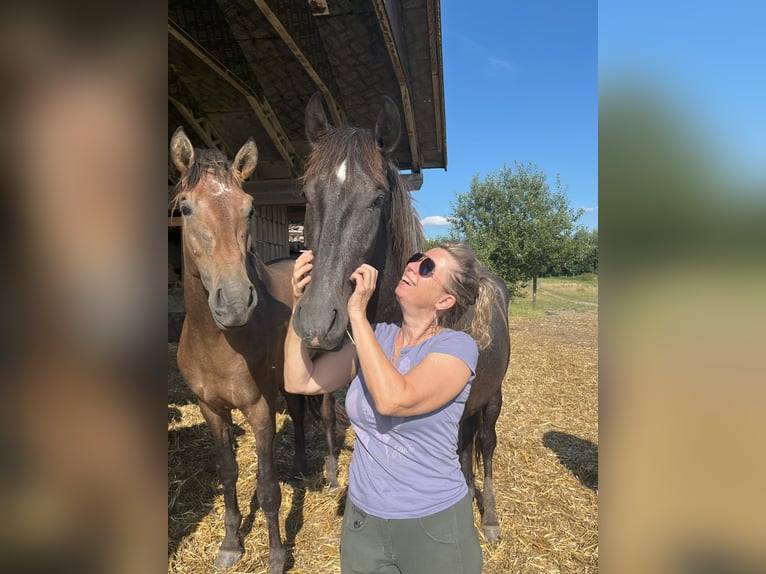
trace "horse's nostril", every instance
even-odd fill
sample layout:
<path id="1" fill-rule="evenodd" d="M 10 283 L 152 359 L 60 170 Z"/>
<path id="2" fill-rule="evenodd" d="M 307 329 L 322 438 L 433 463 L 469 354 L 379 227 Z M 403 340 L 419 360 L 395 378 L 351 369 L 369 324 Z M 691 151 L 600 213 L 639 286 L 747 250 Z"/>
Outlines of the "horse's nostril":
<path id="1" fill-rule="evenodd" d="M 334 308 L 332 310 L 332 316 L 328 332 L 332 330 L 336 322 L 338 314 L 338 310 Z"/>
<path id="2" fill-rule="evenodd" d="M 251 284 L 249 291 L 249 297 L 247 306 L 249 307 L 253 305 L 254 300 L 255 296 L 255 291 L 252 285 Z"/>
<path id="3" fill-rule="evenodd" d="M 215 296 L 214 301 L 216 309 L 219 309 L 224 306 L 224 301 L 223 292 L 222 288 L 218 288 L 215 293 Z"/>

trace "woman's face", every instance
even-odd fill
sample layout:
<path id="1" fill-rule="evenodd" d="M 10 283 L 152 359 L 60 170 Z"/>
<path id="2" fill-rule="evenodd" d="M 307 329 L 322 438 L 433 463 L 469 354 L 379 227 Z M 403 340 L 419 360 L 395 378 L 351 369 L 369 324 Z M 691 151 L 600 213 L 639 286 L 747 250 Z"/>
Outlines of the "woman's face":
<path id="1" fill-rule="evenodd" d="M 433 309 L 434 302 L 448 293 L 445 286 L 449 285 L 451 272 L 456 264 L 453 258 L 444 250 L 438 247 L 427 251 L 418 257 L 413 256 L 406 265 L 402 276 L 395 291 L 400 304 L 415 304 Z"/>

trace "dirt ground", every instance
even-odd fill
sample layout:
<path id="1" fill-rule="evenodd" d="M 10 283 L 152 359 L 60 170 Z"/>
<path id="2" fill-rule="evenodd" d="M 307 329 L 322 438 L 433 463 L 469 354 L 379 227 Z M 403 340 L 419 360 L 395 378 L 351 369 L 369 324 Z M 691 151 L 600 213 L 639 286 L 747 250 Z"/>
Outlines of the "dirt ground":
<path id="1" fill-rule="evenodd" d="M 497 426 L 498 444 L 494 461 L 494 480 L 501 531 L 501 539 L 490 545 L 482 538 L 485 574 L 541 572 L 566 574 L 598 572 L 598 316 L 596 308 L 584 311 L 553 310 L 538 318 L 511 318 L 512 361 L 504 383 L 504 403 Z M 169 344 L 168 509 L 169 526 L 168 572 L 192 574 L 214 571 L 213 562 L 223 535 L 223 499 L 215 475 L 211 438 L 194 400 L 179 375 L 175 363 L 176 344 Z M 276 463 L 282 486 L 281 528 L 288 553 L 286 572 L 298 574 L 339 572 L 339 537 L 348 466 L 353 446 L 353 431 L 349 428 L 342 437 L 339 460 L 341 489 L 333 493 L 323 488 L 322 468 L 325 451 L 318 422 L 310 422 L 307 438 L 310 476 L 302 488 L 292 489 L 287 482 L 292 462 L 292 423 L 283 411 L 277 414 Z M 243 519 L 244 557 L 229 572 L 268 573 L 266 523 L 255 499 L 256 462 L 253 434 L 241 414 L 235 411 L 238 458 L 240 469 L 238 492 Z M 479 513 L 474 511 L 480 533 Z M 475 486 L 481 491 L 480 476 Z"/>

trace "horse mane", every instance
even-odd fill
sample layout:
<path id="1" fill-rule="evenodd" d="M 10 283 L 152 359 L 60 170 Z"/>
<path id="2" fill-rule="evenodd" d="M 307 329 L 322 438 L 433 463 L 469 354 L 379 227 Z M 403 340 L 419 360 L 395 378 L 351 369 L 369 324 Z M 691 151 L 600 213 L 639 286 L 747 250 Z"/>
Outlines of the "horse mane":
<path id="1" fill-rule="evenodd" d="M 391 206 L 389 214 L 389 227 L 391 234 L 392 251 L 400 256 L 400 262 L 403 267 L 405 258 L 423 249 L 425 239 L 421 221 L 412 203 L 412 198 L 406 182 L 400 175 L 397 167 L 389 159 L 388 164 L 388 178 L 390 183 L 391 197 Z"/>
<path id="2" fill-rule="evenodd" d="M 302 178 L 303 182 L 315 178 L 319 178 L 330 170 L 334 169 L 345 160 L 361 165 L 363 170 L 372 177 L 379 186 L 390 190 L 389 204 L 390 208 L 385 219 L 389 229 L 392 250 L 401 260 L 402 265 L 404 258 L 422 249 L 425 240 L 421 222 L 413 206 L 409 190 L 397 167 L 392 160 L 382 155 L 376 145 L 372 131 L 368 129 L 343 126 L 329 129 L 318 138 L 307 159 L 305 172 Z M 349 174 L 345 185 L 346 191 L 353 186 L 353 175 Z"/>
<path id="3" fill-rule="evenodd" d="M 197 186 L 204 177 L 210 177 L 218 181 L 231 183 L 236 180 L 230 163 L 222 152 L 216 149 L 210 149 L 194 148 L 194 162 L 182 175 L 175 187 L 176 194 L 171 202 L 172 211 L 176 210 L 182 194 L 187 191 Z"/>

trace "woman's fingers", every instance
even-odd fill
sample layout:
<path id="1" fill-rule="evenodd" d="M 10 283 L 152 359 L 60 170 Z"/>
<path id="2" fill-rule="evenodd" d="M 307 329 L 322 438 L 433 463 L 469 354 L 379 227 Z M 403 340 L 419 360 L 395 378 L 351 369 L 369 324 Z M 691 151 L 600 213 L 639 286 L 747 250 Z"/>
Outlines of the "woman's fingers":
<path id="1" fill-rule="evenodd" d="M 353 293 L 349 299 L 347 307 L 350 315 L 357 313 L 364 315 L 366 312 L 366 308 L 372 295 L 375 290 L 378 273 L 377 269 L 367 264 L 360 265 L 351 275 L 350 279 L 355 285 Z"/>
<path id="2" fill-rule="evenodd" d="M 294 297 L 299 298 L 303 295 L 306 286 L 311 280 L 310 272 L 313 268 L 313 253 L 311 250 L 304 252 L 296 259 L 291 281 Z"/>

